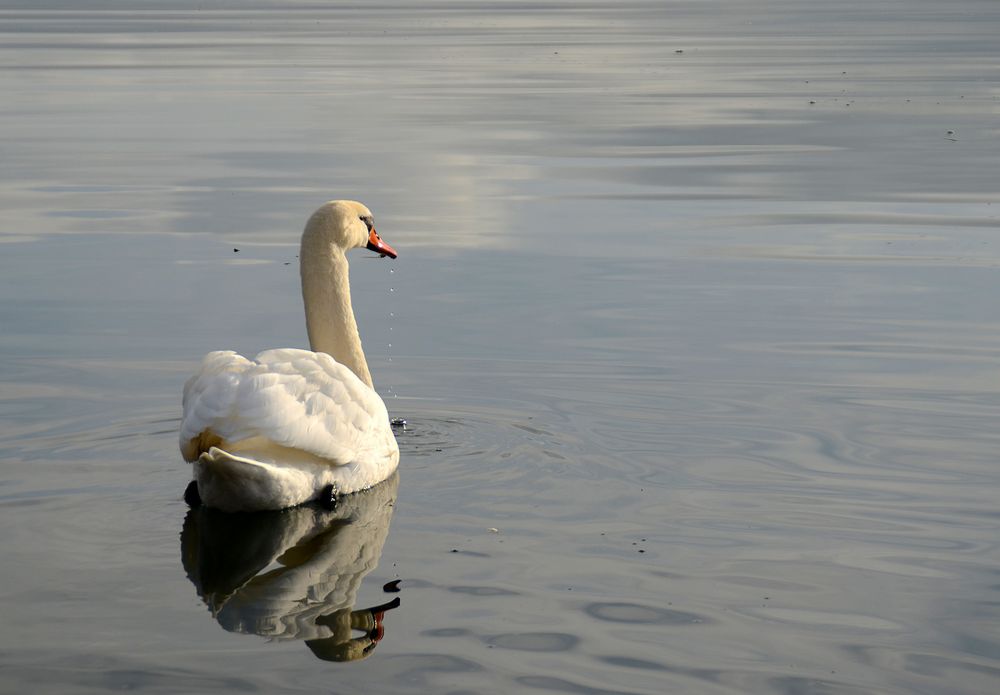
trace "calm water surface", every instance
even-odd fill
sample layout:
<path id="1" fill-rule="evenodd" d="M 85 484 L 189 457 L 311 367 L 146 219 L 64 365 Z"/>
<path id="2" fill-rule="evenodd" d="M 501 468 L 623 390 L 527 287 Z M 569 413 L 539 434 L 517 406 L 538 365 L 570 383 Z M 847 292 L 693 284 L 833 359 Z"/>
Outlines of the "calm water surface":
<path id="1" fill-rule="evenodd" d="M 1000 6 L 991 0 L 552 2 L 385 3 L 13 1 L 0 3 L 0 424 L 1 691 L 42 693 L 139 692 L 632 693 L 988 693 L 1000 685 L 1000 302 L 1000 195 L 995 167 L 1000 159 Z M 329 513 L 310 508 L 252 517 L 189 512 L 180 497 L 190 474 L 176 447 L 181 385 L 205 351 L 306 345 L 296 268 L 297 236 L 309 212 L 329 197 L 359 197 L 374 210 L 381 234 L 401 252 L 397 262 L 354 256 L 353 293 L 372 372 L 393 416 L 406 418 L 399 477 Z"/>

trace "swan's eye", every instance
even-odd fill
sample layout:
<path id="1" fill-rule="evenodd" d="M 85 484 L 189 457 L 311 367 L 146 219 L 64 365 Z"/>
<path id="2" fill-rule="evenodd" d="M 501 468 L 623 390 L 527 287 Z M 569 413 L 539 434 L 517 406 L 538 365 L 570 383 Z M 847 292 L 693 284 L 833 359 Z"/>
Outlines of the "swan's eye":
<path id="1" fill-rule="evenodd" d="M 364 222 L 369 232 L 371 232 L 373 228 L 373 218 L 370 216 L 359 216 L 359 219 Z"/>

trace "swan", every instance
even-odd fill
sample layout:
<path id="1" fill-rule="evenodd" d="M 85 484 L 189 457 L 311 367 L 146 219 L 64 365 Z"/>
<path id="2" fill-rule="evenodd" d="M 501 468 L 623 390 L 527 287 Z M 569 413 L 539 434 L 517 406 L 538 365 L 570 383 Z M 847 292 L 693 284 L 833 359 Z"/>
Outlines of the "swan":
<path id="1" fill-rule="evenodd" d="M 338 495 L 366 489 L 388 478 L 398 467 L 399 451 L 385 405 L 373 387 L 351 303 L 346 250 L 363 247 L 396 259 L 396 251 L 376 234 L 370 209 L 356 201 L 337 200 L 323 204 L 307 221 L 300 243 L 300 276 L 310 350 L 286 348 L 266 350 L 251 360 L 233 351 L 213 351 L 204 356 L 199 372 L 185 382 L 179 442 L 184 459 L 193 463 L 193 479 L 184 495 L 190 505 L 202 504 L 228 511 L 278 510 L 315 500 L 334 506 Z"/>

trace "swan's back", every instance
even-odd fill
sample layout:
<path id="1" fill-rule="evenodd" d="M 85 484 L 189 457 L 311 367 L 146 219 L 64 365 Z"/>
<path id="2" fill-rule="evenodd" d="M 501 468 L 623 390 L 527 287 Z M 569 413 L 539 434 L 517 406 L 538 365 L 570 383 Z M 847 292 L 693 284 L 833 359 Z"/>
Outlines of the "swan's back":
<path id="1" fill-rule="evenodd" d="M 275 349 L 259 353 L 253 361 L 231 351 L 212 352 L 204 357 L 200 371 L 185 383 L 180 443 L 185 460 L 194 461 L 213 447 L 251 459 L 272 460 L 281 453 L 315 459 L 314 463 L 336 466 L 351 465 L 384 469 L 390 462 L 393 469 L 398 461 L 398 448 L 389 423 L 388 413 L 381 398 L 349 369 L 325 353 L 296 349 Z"/>

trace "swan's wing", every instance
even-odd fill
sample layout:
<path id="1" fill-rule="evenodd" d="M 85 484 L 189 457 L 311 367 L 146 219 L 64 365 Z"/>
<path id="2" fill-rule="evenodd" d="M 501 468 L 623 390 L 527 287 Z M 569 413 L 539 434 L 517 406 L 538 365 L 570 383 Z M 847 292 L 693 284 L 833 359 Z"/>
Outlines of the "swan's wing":
<path id="1" fill-rule="evenodd" d="M 259 433 L 277 444 L 302 450 L 341 463 L 367 458 L 370 452 L 384 453 L 387 448 L 395 446 L 385 405 L 377 393 L 347 368 L 325 353 L 293 349 L 277 349 L 261 353 L 255 358 L 260 367 L 255 369 L 252 378 L 241 383 L 240 406 L 246 419 L 255 423 Z"/>
<path id="2" fill-rule="evenodd" d="M 200 370 L 185 383 L 182 402 L 183 412 L 180 433 L 180 443 L 182 454 L 186 460 L 193 461 L 210 446 L 221 443 L 222 435 L 215 432 L 216 427 L 228 420 L 234 408 L 239 384 L 244 374 L 253 366 L 253 362 L 233 351 L 215 351 L 207 354 L 203 359 Z"/>
<path id="3" fill-rule="evenodd" d="M 201 371 L 185 385 L 184 414 L 181 430 L 181 447 L 187 460 L 192 460 L 210 445 L 217 445 L 260 437 L 280 446 L 301 450 L 338 464 L 360 460 L 372 453 L 382 453 L 395 446 L 385 406 L 380 397 L 351 371 L 326 354 L 294 349 L 277 349 L 260 353 L 253 361 L 231 352 L 215 352 L 205 356 Z"/>

